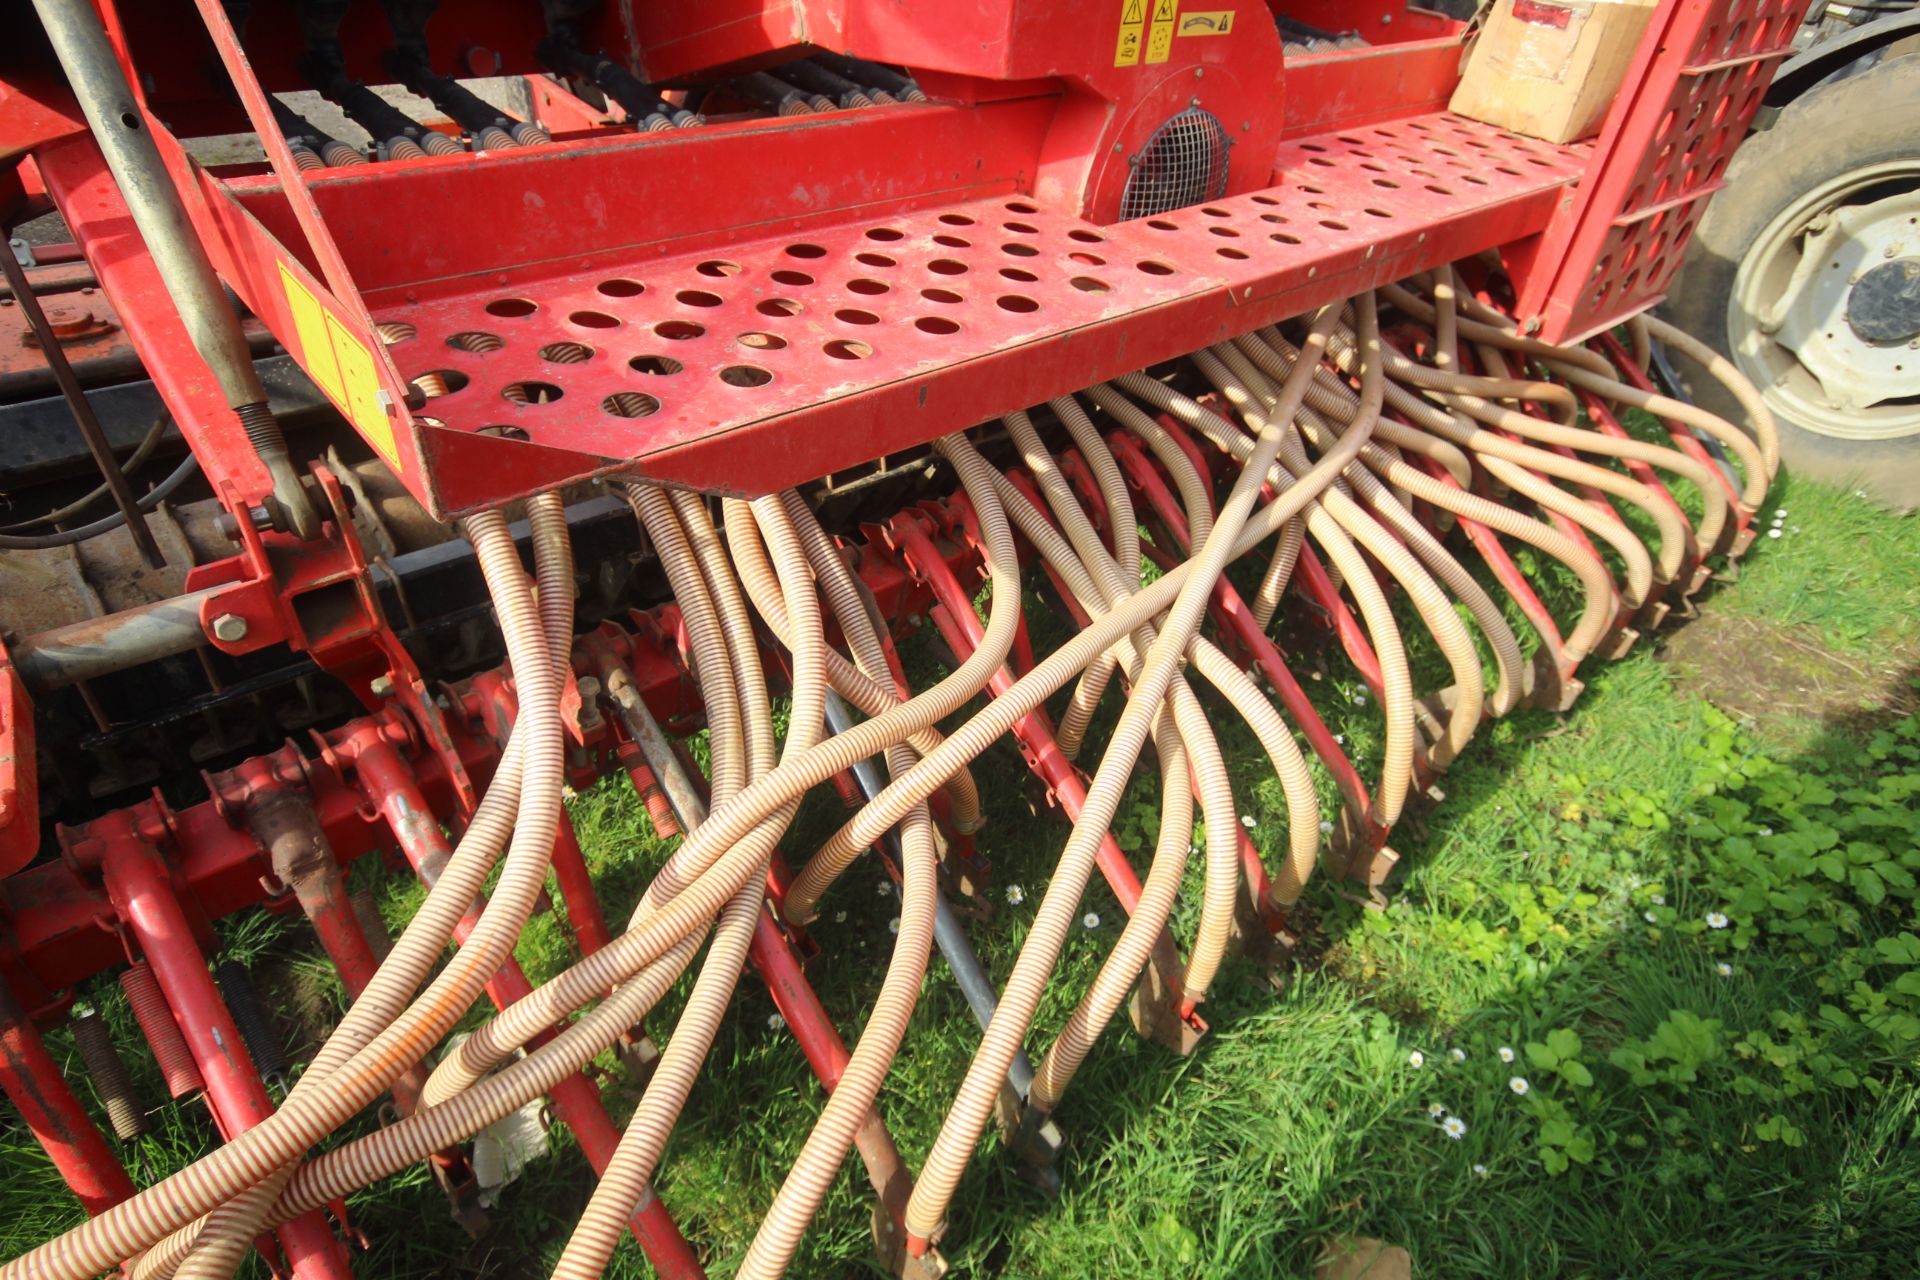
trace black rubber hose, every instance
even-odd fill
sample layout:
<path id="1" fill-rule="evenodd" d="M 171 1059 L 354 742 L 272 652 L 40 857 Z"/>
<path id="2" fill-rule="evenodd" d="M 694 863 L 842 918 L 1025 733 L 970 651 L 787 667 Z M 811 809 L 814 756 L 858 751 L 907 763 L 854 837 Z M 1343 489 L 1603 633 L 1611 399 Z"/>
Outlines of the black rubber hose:
<path id="1" fill-rule="evenodd" d="M 0 526 L 0 534 L 19 532 L 42 525 L 55 525 L 74 516 L 109 493 L 109 486 L 103 483 L 87 494 L 52 512 L 16 524 Z M 138 469 L 157 447 L 173 420 L 170 411 L 163 406 L 157 419 L 127 461 L 121 465 L 123 472 L 130 473 Z"/>
<path id="2" fill-rule="evenodd" d="M 124 515 L 117 511 L 87 525 L 44 535 L 0 535 L 0 550 L 44 550 L 72 546 L 121 527 L 125 521 Z M 174 472 L 137 500 L 136 505 L 143 512 L 150 512 L 199 471 L 198 460 L 190 454 Z"/>

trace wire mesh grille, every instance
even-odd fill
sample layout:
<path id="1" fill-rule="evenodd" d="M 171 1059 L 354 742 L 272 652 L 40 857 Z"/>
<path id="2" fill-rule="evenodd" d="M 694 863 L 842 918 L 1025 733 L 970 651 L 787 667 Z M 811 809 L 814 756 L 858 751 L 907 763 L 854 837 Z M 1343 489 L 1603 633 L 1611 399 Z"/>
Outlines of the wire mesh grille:
<path id="1" fill-rule="evenodd" d="M 1123 190 L 1119 217 L 1122 221 L 1151 216 L 1219 198 L 1225 194 L 1228 178 L 1227 131 L 1213 114 L 1198 108 L 1188 108 L 1168 119 L 1153 134 L 1137 158 Z"/>

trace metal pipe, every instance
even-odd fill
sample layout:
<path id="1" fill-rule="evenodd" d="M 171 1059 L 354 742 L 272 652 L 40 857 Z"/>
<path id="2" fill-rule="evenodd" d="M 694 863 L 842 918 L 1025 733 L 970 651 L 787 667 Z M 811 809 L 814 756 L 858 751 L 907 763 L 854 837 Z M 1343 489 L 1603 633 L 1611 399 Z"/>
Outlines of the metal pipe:
<path id="1" fill-rule="evenodd" d="M 611 938 L 585 858 L 569 815 L 563 809 L 558 825 L 552 863 L 552 868 L 569 923 L 582 956 L 590 955 L 609 944 Z"/>
<path id="2" fill-rule="evenodd" d="M 394 747 L 383 739 L 356 743 L 353 759 L 362 789 L 387 822 L 420 880 L 430 888 L 451 859 L 452 849 L 419 788 L 416 777 Z M 575 1133 L 584 1155 L 597 1174 L 605 1169 L 620 1141 L 620 1130 L 609 1117 L 597 1086 L 578 1072 L 556 1083 L 549 1094 L 557 1118 Z M 628 1225 L 654 1269 L 671 1280 L 704 1280 L 704 1271 L 673 1220 L 650 1187 L 628 1218 Z M 516 961 L 509 958 L 485 986 L 496 1008 L 505 1009 L 531 994 L 534 987 Z M 455 942 L 466 943 L 486 902 L 482 894 L 453 930 Z M 551 1028 L 528 1040 L 529 1050 L 552 1039 Z"/>
<path id="3" fill-rule="evenodd" d="M 265 1121 L 274 1111 L 272 1100 L 246 1052 L 240 1031 L 214 984 L 188 918 L 175 895 L 164 859 L 135 829 L 126 815 L 116 815 L 127 830 L 102 832 L 100 867 L 110 898 L 150 961 L 206 1081 L 208 1101 L 224 1133 L 230 1137 Z M 298 1279 L 352 1280 L 345 1250 L 317 1210 L 282 1225 L 276 1233 Z"/>
<path id="4" fill-rule="evenodd" d="M 109 491 L 124 520 L 135 543 L 150 567 L 163 568 L 166 562 L 93 409 L 17 258 L 10 248 L 0 254 L 0 266 L 25 317 Z"/>
<path id="5" fill-rule="evenodd" d="M 342 980 L 350 1001 L 358 1000 L 379 968 L 380 959 L 370 932 L 379 927 L 379 941 L 386 942 L 376 914 L 371 922 L 362 915 L 346 888 L 346 877 L 318 816 L 307 799 L 288 790 L 272 789 L 256 794 L 247 807 L 247 826 L 267 850 L 274 875 L 291 891 Z M 435 1177 L 448 1196 L 456 1219 L 471 1232 L 478 1232 L 486 1221 L 478 1202 L 479 1186 L 463 1153 L 453 1145 L 431 1154 L 430 1165 Z M 426 1082 L 427 1070 L 418 1063 L 394 1079 L 389 1088 L 396 1112 L 402 1117 L 414 1114 Z"/>
<path id="6" fill-rule="evenodd" d="M 850 1059 L 848 1050 L 794 955 L 774 913 L 763 907 L 758 917 L 748 956 L 766 984 L 779 1012 L 825 1090 L 831 1093 L 837 1086 Z M 640 750 L 683 831 L 692 833 L 708 814 L 706 798 L 625 671 L 616 669 L 603 684 L 621 723 Z M 855 1135 L 854 1143 L 887 1221 L 897 1232 L 911 1188 L 911 1178 L 892 1136 L 875 1106 Z"/>
<path id="7" fill-rule="evenodd" d="M 936 893 L 935 939 L 938 950 L 947 961 L 969 1007 L 983 1030 L 991 1021 L 998 1006 L 997 992 L 975 953 L 963 927 L 943 893 Z M 1026 1099 L 1035 1073 L 1028 1053 L 1021 1048 L 1008 1069 L 1008 1081 L 1020 1098 Z M 884 786 L 871 759 L 857 761 L 851 769 L 868 802 L 877 797 Z M 834 690 L 827 691 L 826 716 L 830 728 L 835 734 L 847 732 L 854 724 L 844 702 Z M 897 829 L 889 829 L 883 838 L 888 855 L 898 864 L 901 858 Z"/>
<path id="8" fill-rule="evenodd" d="M 0 1085 L 87 1213 L 95 1216 L 134 1195 L 135 1187 L 120 1162 L 79 1101 L 33 1025 L 6 984 L 0 980 Z"/>
<path id="9" fill-rule="evenodd" d="M 218 590 L 210 588 L 101 617 L 80 621 L 27 637 L 12 650 L 12 661 L 31 690 L 45 693 L 145 663 L 189 652 L 208 642 L 200 620 L 200 604 Z"/>
<path id="10" fill-rule="evenodd" d="M 245 337 L 204 250 L 192 230 L 185 207 L 148 130 L 139 101 L 131 91 L 95 8 L 85 0 L 35 0 L 36 10 L 151 257 L 196 348 L 209 367 L 273 481 L 273 496 L 291 530 L 305 540 L 319 534 L 319 518 L 291 462 L 283 433 L 267 406 L 268 394 L 254 368 Z"/>

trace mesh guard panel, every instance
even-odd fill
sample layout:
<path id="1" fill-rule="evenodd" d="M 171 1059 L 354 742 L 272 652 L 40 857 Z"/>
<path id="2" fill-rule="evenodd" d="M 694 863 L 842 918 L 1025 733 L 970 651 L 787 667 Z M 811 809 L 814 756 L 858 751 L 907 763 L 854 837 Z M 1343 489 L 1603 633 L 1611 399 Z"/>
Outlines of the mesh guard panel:
<path id="1" fill-rule="evenodd" d="M 1156 130 L 1135 160 L 1121 197 L 1120 221 L 1156 215 L 1222 197 L 1228 182 L 1228 154 L 1226 129 L 1214 115 L 1199 108 L 1188 108 L 1169 118 Z"/>

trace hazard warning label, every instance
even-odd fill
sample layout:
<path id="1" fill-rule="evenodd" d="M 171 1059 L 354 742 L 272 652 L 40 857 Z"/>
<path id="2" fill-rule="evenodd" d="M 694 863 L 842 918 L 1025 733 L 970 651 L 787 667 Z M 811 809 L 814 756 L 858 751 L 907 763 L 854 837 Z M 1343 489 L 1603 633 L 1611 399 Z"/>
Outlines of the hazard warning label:
<path id="1" fill-rule="evenodd" d="M 1150 64 L 1166 62 L 1170 55 L 1177 28 L 1179 0 L 1151 0 L 1152 12 L 1146 40 L 1145 61 Z"/>
<path id="2" fill-rule="evenodd" d="M 390 464 L 397 473 L 401 467 L 392 426 L 380 401 L 377 367 L 369 349 L 282 263 L 278 270 L 299 346 L 296 357 L 310 377 Z"/>
<path id="3" fill-rule="evenodd" d="M 1114 61 L 1114 67 L 1128 67 L 1136 65 L 1140 62 L 1146 27 L 1146 7 L 1150 0 L 1120 0 L 1121 15 L 1118 30 Z"/>

